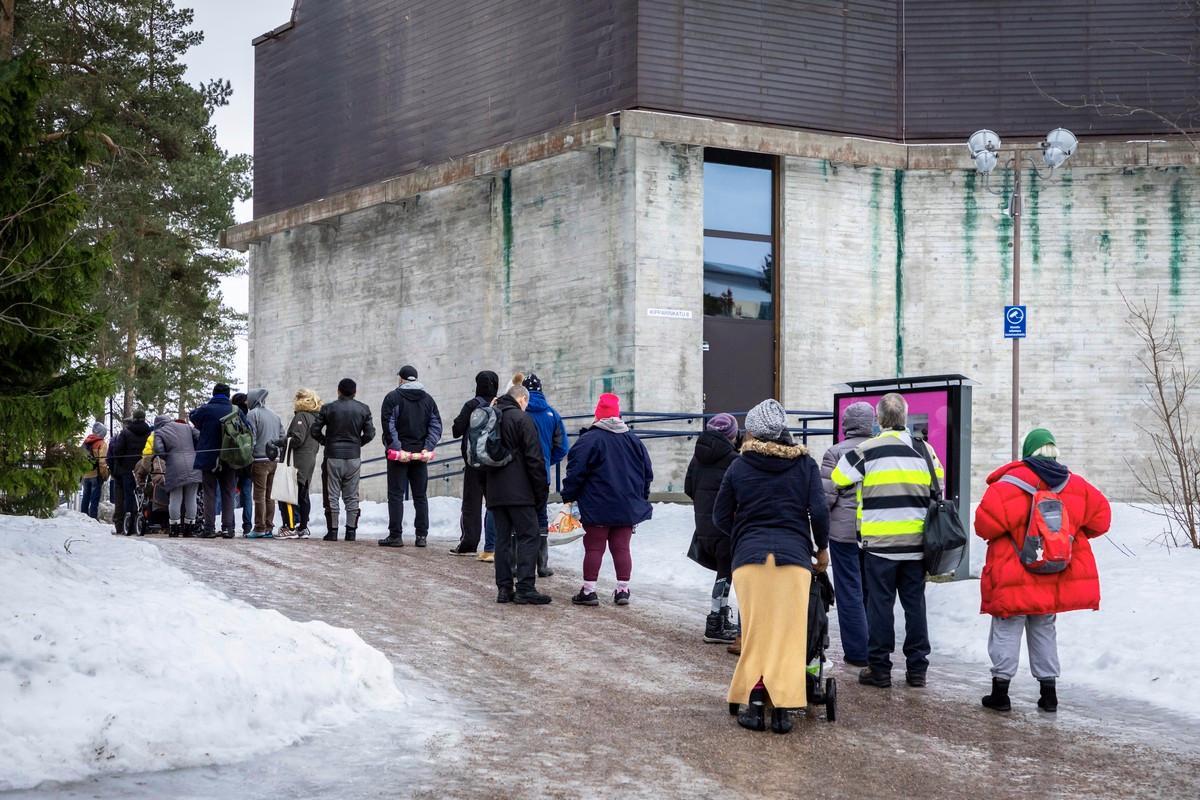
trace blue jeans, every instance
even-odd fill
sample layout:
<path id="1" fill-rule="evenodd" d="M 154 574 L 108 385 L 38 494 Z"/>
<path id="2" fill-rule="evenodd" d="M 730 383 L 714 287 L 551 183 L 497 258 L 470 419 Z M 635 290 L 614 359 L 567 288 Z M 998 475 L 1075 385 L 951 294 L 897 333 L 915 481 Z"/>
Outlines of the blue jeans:
<path id="1" fill-rule="evenodd" d="M 81 505 L 81 511 L 93 519 L 98 518 L 98 507 L 103 491 L 105 481 L 98 477 L 84 478 Z"/>
<path id="2" fill-rule="evenodd" d="M 495 542 L 496 534 L 494 517 L 491 511 L 487 511 L 484 520 L 484 536 L 485 540 L 484 547 L 484 552 L 494 553 L 495 549 Z"/>
<path id="3" fill-rule="evenodd" d="M 899 561 L 887 559 L 867 552 L 865 559 L 869 637 L 868 659 L 871 669 L 878 673 L 891 673 L 891 655 L 895 645 L 894 616 L 895 601 L 898 596 L 905 614 L 905 637 L 903 647 L 909 673 L 924 674 L 928 667 L 928 656 L 931 650 L 928 636 L 925 600 L 925 570 L 923 561 Z"/>
<path id="4" fill-rule="evenodd" d="M 839 542 L 830 540 L 829 544 L 833 579 L 836 596 L 836 612 L 842 648 L 846 659 L 858 663 L 866 663 L 868 651 L 868 629 L 864 601 L 859 546 L 857 542 Z"/>

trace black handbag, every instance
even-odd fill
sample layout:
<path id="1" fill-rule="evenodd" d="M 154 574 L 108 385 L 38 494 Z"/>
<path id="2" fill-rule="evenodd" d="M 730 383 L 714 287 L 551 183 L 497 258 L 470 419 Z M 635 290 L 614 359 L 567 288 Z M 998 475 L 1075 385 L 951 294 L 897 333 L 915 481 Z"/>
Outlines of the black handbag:
<path id="1" fill-rule="evenodd" d="M 931 477 L 931 499 L 926 515 L 923 537 L 924 547 L 924 564 L 927 575 L 938 576 L 954 573 L 962 561 L 967 545 L 967 535 L 956 504 L 942 497 L 942 491 L 926 442 L 914 438 L 914 448 L 925 458 Z"/>

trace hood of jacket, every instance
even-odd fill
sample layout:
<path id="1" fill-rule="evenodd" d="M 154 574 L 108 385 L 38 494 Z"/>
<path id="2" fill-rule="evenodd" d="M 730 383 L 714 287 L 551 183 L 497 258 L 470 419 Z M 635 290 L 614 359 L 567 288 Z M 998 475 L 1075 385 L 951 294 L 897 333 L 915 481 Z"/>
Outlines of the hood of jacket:
<path id="1" fill-rule="evenodd" d="M 735 451 L 733 446 L 725 436 L 715 431 L 706 430 L 699 435 L 695 447 L 695 457 L 699 463 L 707 466 L 719 463 Z"/>
<path id="2" fill-rule="evenodd" d="M 494 372 L 485 370 L 478 373 L 475 377 L 476 388 L 475 396 L 490 401 L 497 396 L 499 384 L 499 380 L 498 375 Z"/>
<path id="3" fill-rule="evenodd" d="M 261 406 L 265 405 L 266 399 L 268 395 L 268 390 L 264 388 L 251 389 L 247 394 L 247 408 L 251 410 Z"/>
<path id="4" fill-rule="evenodd" d="M 139 436 L 148 436 L 151 431 L 151 427 L 144 420 L 131 420 L 125 424 L 124 429 L 133 433 Z"/>
<path id="5" fill-rule="evenodd" d="M 529 402 L 527 407 L 527 411 L 532 412 L 539 412 L 548 410 L 550 407 L 544 395 L 541 391 L 529 391 Z"/>
<path id="6" fill-rule="evenodd" d="M 409 381 L 402 383 L 399 387 L 399 397 L 404 400 L 412 402 L 418 402 L 426 396 L 425 386 L 418 381 Z"/>
<path id="7" fill-rule="evenodd" d="M 176 421 L 168 415 L 163 414 L 155 417 L 153 427 L 156 430 L 167 424 Z"/>
<path id="8" fill-rule="evenodd" d="M 93 433 L 87 435 L 83 443 L 83 447 L 90 449 L 96 442 L 103 441 L 104 437 Z"/>
<path id="9" fill-rule="evenodd" d="M 875 411 L 868 403 L 860 401 L 849 405 L 843 413 L 842 420 L 843 433 L 846 438 L 859 437 L 868 437 L 872 435 L 875 419 Z"/>
<path id="10" fill-rule="evenodd" d="M 745 442 L 741 451 L 742 457 L 758 469 L 769 472 L 778 473 L 786 471 L 795 467 L 803 456 L 807 455 L 807 448 L 802 445 L 787 445 L 777 442 L 763 441 L 751 439 Z"/>
<path id="11" fill-rule="evenodd" d="M 627 424 L 619 417 L 608 417 L 610 418 L 597 419 L 591 427 L 613 433 L 623 434 L 630 430 Z"/>
<path id="12" fill-rule="evenodd" d="M 1006 475 L 1023 468 L 1029 470 L 1047 485 L 1053 488 L 1061 485 L 1068 480 L 1071 474 L 1069 468 L 1053 459 L 1038 457 L 1032 457 L 1027 459 L 1011 462 L 1000 467 L 988 476 L 986 482 L 990 485 L 997 482 Z"/>
<path id="13" fill-rule="evenodd" d="M 511 408 L 515 408 L 520 410 L 520 406 L 518 402 L 509 395 L 505 394 L 500 396 L 497 400 L 495 406 L 499 410 L 505 410 Z"/>

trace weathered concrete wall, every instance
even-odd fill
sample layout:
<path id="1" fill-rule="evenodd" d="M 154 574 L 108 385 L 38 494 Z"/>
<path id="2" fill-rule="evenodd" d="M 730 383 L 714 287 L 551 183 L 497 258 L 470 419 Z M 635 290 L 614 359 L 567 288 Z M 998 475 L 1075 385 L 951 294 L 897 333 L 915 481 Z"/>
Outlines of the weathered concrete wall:
<path id="1" fill-rule="evenodd" d="M 973 496 L 978 500 L 986 473 L 1009 458 L 1011 347 L 1001 336 L 1001 314 L 1012 295 L 1012 222 L 1004 213 L 1012 180 L 994 176 L 991 194 L 974 172 L 838 166 L 820 160 L 789 158 L 785 160 L 784 343 L 784 401 L 790 406 L 829 408 L 834 384 L 855 379 L 958 372 L 974 378 Z M 1022 345 L 1022 432 L 1041 424 L 1056 432 L 1066 462 L 1121 499 L 1139 496 L 1126 460 L 1140 461 L 1145 451 L 1145 378 L 1136 362 L 1140 345 L 1126 323 L 1128 316 L 1121 292 L 1134 301 L 1159 299 L 1162 312 L 1177 321 L 1186 347 L 1200 348 L 1200 220 L 1189 205 L 1200 187 L 1194 167 L 1085 167 L 1065 170 L 1048 182 L 1026 170 L 1022 255 L 1022 299 L 1029 307 L 1029 337 Z"/>

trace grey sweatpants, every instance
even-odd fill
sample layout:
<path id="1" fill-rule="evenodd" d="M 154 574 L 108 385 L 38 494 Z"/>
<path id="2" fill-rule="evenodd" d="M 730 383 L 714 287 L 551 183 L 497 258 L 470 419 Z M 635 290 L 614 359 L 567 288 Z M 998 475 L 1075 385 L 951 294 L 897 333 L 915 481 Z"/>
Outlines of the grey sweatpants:
<path id="1" fill-rule="evenodd" d="M 1016 674 L 1019 664 L 1022 631 L 1026 634 L 1031 673 L 1037 680 L 1057 678 L 1060 672 L 1056 638 L 1056 614 L 1017 616 L 1006 618 L 993 617 L 989 634 L 988 649 L 993 666 L 992 676 L 1010 681 Z"/>
<path id="2" fill-rule="evenodd" d="M 356 524 L 359 514 L 359 484 L 361 459 L 346 459 L 326 458 L 325 462 L 326 478 L 325 485 L 327 514 L 330 518 L 331 529 L 337 529 L 339 522 L 339 498 L 344 501 L 348 523 Z"/>
<path id="3" fill-rule="evenodd" d="M 194 483 L 175 487 L 169 494 L 168 511 L 171 524 L 177 524 L 184 520 L 190 523 L 196 521 L 197 503 L 197 494 L 200 484 Z"/>

